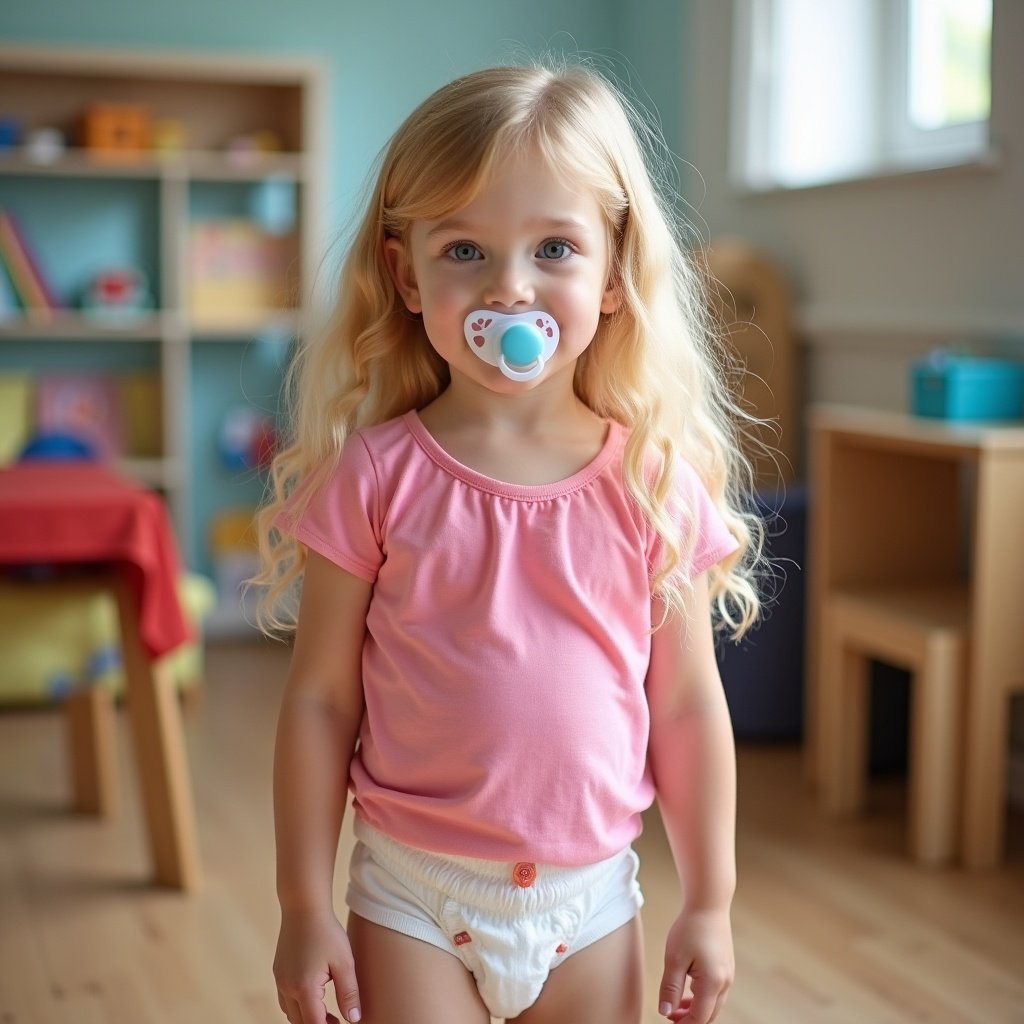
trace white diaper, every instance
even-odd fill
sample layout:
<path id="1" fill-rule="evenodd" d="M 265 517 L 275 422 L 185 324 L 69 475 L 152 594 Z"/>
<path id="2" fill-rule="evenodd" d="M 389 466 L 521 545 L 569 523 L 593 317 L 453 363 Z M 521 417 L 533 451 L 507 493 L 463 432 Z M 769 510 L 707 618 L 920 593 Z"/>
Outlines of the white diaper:
<path id="1" fill-rule="evenodd" d="M 524 862 L 515 864 L 439 855 L 410 848 L 387 837 L 358 818 L 355 823 L 356 845 L 351 862 L 347 901 L 351 911 L 372 922 L 432 944 L 458 957 L 474 976 L 482 998 L 492 1017 L 515 1018 L 536 1001 L 551 970 L 573 953 L 612 933 L 635 916 L 644 902 L 636 879 L 638 860 L 631 847 L 600 863 L 579 868 L 548 866 Z"/>

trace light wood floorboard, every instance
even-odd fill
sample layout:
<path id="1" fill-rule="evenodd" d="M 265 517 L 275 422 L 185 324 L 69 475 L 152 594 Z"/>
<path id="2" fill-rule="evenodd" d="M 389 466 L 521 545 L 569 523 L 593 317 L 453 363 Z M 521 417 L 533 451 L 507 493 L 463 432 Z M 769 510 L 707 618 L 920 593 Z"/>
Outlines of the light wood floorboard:
<path id="1" fill-rule="evenodd" d="M 0 713 L 0 1024 L 269 1024 L 282 1021 L 269 972 L 278 919 L 274 894 L 270 770 L 274 720 L 288 652 L 277 644 L 211 644 L 205 697 L 185 715 L 206 880 L 198 896 L 184 897 L 149 887 L 142 828 L 123 721 L 119 721 L 119 760 L 125 785 L 121 815 L 111 822 L 74 816 L 67 812 L 66 752 L 60 714 L 50 710 Z M 904 857 L 901 784 L 873 784 L 868 817 L 839 823 L 824 818 L 802 781 L 799 752 L 794 746 L 740 746 L 740 887 L 734 912 L 739 974 L 720 1024 L 1022 1024 L 1024 1020 L 1024 830 L 1018 817 L 1011 818 L 1009 861 L 999 870 L 976 874 L 918 869 Z M 665 839 L 654 813 L 640 842 L 648 957 L 647 1024 L 654 1024 L 661 942 L 679 903 Z M 335 897 L 343 913 L 344 869 L 339 870 Z M 342 865 L 352 838 L 345 832 Z"/>

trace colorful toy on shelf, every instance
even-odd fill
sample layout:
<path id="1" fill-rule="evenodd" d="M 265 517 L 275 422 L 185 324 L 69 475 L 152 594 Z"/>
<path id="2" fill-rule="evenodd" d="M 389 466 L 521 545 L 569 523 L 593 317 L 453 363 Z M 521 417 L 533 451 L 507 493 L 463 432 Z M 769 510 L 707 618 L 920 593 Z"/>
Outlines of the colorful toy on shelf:
<path id="1" fill-rule="evenodd" d="M 255 185 L 250 192 L 249 208 L 251 218 L 265 232 L 274 236 L 288 236 L 296 230 L 298 215 L 298 194 L 295 179 L 285 175 L 271 175 Z"/>
<path id="2" fill-rule="evenodd" d="M 228 140 L 226 150 L 230 162 L 236 166 L 247 167 L 257 164 L 262 156 L 280 152 L 284 149 L 280 136 L 272 131 L 266 130 L 235 136 Z"/>
<path id="3" fill-rule="evenodd" d="M 112 375 L 94 373 L 46 372 L 39 374 L 36 391 L 36 427 L 39 432 L 70 435 L 85 443 L 98 458 L 107 459 L 119 456 L 125 452 L 125 437 L 121 391 L 118 379 Z"/>
<path id="4" fill-rule="evenodd" d="M 152 113 L 146 105 L 125 103 L 94 103 L 87 107 L 82 117 L 81 132 L 81 144 L 97 158 L 115 160 L 131 160 L 150 150 L 152 143 Z"/>
<path id="5" fill-rule="evenodd" d="M 253 522 L 256 509 L 244 507 L 229 507 L 221 510 L 211 522 L 208 540 L 219 614 L 224 626 L 232 630 L 244 623 L 254 621 L 256 593 L 246 588 L 246 581 L 259 571 L 259 558 Z"/>
<path id="6" fill-rule="evenodd" d="M 273 417 L 246 405 L 237 405 L 229 408 L 225 414 L 218 437 L 218 450 L 224 465 L 233 470 L 248 470 L 262 468 L 269 464 L 276 450 L 278 442 L 277 428 Z"/>
<path id="7" fill-rule="evenodd" d="M 29 439 L 21 450 L 18 457 L 18 461 L 63 461 L 92 460 L 98 457 L 95 447 L 84 438 L 75 434 L 55 430 L 37 433 Z"/>
<path id="8" fill-rule="evenodd" d="M 25 140 L 23 148 L 26 159 L 33 163 L 43 165 L 57 163 L 63 156 L 66 149 L 66 140 L 64 135 L 59 129 L 51 127 L 39 127 L 30 131 Z"/>
<path id="9" fill-rule="evenodd" d="M 0 152 L 10 152 L 17 148 L 21 141 L 23 130 L 23 124 L 19 118 L 8 115 L 0 115 Z"/>
<path id="10" fill-rule="evenodd" d="M 273 310 L 289 307 L 292 303 L 289 287 L 289 271 L 296 258 L 296 240 L 294 235 L 273 235 L 251 221 L 238 218 L 195 219 L 190 223 L 187 258 L 188 276 L 187 302 L 192 319 L 205 325 L 243 322 Z"/>
<path id="11" fill-rule="evenodd" d="M 131 267 L 112 267 L 97 273 L 86 288 L 82 296 L 81 307 L 84 313 L 103 319 L 132 318 L 152 309 L 154 304 L 146 276 L 140 269 Z"/>
<path id="12" fill-rule="evenodd" d="M 155 152 L 162 156 L 168 157 L 180 155 L 187 147 L 187 129 L 185 124 L 181 119 L 163 118 L 155 122 L 153 129 L 152 145 Z"/>

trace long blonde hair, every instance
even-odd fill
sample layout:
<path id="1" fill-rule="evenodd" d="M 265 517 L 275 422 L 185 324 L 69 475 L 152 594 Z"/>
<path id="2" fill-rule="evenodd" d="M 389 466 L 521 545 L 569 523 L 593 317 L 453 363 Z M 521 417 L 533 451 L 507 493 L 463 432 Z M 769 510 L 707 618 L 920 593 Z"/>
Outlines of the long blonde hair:
<path id="1" fill-rule="evenodd" d="M 256 519 L 263 568 L 251 583 L 265 587 L 257 616 L 267 632 L 289 632 L 295 624 L 297 586 L 304 567 L 304 551 L 292 536 L 274 527 L 274 518 L 290 495 L 298 513 L 331 471 L 347 437 L 355 430 L 425 406 L 447 387 L 450 372 L 428 342 L 421 320 L 406 312 L 383 258 L 385 238 L 404 238 L 413 220 L 442 218 L 468 204 L 485 185 L 496 162 L 533 145 L 555 170 L 592 189 L 606 216 L 620 301 L 615 313 L 603 318 L 593 342 L 578 360 L 573 387 L 595 413 L 631 429 L 624 453 L 625 485 L 664 542 L 666 557 L 653 582 L 666 610 L 682 608 L 688 584 L 684 568 L 696 541 L 693 530 L 684 544 L 668 506 L 676 461 L 681 455 L 694 466 L 739 545 L 738 551 L 710 570 L 709 582 L 718 624 L 738 638 L 757 618 L 760 606 L 753 572 L 760 555 L 762 532 L 757 518 L 745 509 L 742 496 L 751 490 L 751 474 L 735 437 L 741 414 L 731 397 L 725 361 L 697 272 L 686 256 L 671 203 L 658 195 L 638 140 L 649 132 L 618 92 L 598 73 L 583 67 L 502 66 L 467 74 L 435 92 L 405 120 L 386 148 L 369 204 L 345 258 L 336 305 L 327 328 L 299 351 L 286 379 L 293 413 L 290 440 L 272 462 L 269 498 Z"/>

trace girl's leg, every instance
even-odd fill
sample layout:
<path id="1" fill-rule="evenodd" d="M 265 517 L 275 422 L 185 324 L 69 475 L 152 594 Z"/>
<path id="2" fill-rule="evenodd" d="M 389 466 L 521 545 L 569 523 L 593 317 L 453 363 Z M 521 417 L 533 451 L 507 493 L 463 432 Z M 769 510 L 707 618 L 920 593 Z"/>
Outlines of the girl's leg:
<path id="1" fill-rule="evenodd" d="M 639 1024 L 641 1019 L 643 968 L 643 941 L 639 914 L 627 924 L 568 958 L 551 972 L 537 1001 L 515 1019 L 515 1024 Z"/>
<path id="2" fill-rule="evenodd" d="M 363 1024 L 488 1024 L 490 1018 L 477 990 L 474 978 L 457 957 L 431 944 L 370 922 L 354 914 L 349 914 L 347 930 L 355 962 Z"/>

